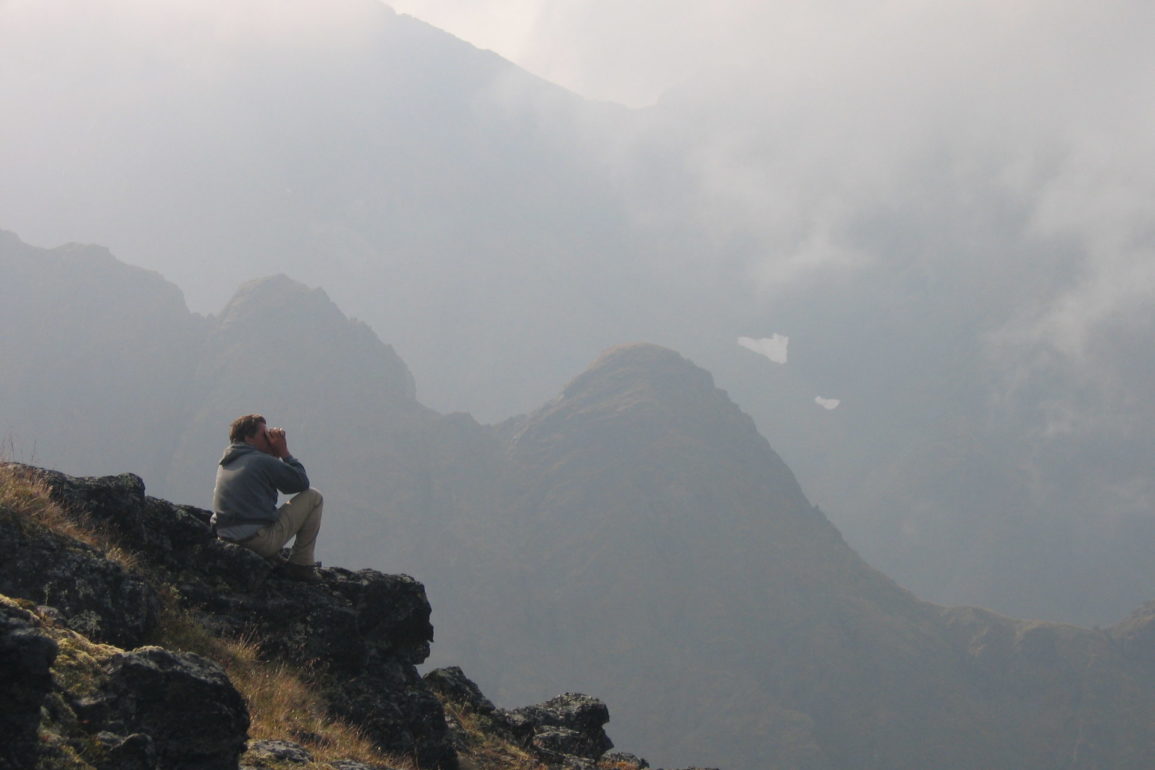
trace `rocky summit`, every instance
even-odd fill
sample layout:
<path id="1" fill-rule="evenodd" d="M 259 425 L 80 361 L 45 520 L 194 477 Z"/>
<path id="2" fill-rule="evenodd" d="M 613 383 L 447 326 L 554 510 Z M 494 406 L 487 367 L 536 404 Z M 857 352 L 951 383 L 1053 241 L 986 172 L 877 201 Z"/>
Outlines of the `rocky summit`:
<path id="1" fill-rule="evenodd" d="M 424 586 L 408 576 L 323 567 L 319 584 L 293 582 L 256 554 L 213 537 L 206 511 L 147 496 L 141 479 L 133 474 L 79 479 L 30 465 L 0 465 L 0 546 L 8 556 L 0 565 L 0 678 L 4 688 L 0 717 L 0 769 L 92 768 L 96 770 L 233 770 L 237 768 L 328 768 L 374 770 L 396 765 L 345 759 L 316 760 L 312 753 L 330 739 L 285 725 L 282 736 L 251 737 L 251 708 L 231 678 L 246 671 L 178 647 L 182 633 L 203 649 L 205 640 L 238 640 L 257 649 L 258 663 L 301 668 L 332 719 L 350 725 L 379 752 L 401 766 L 444 770 L 490 766 L 467 759 L 478 742 L 500 743 L 519 756 L 517 767 L 642 768 L 645 762 L 629 755 L 613 755 L 604 728 L 609 719 L 607 707 L 595 698 L 570 692 L 539 705 L 511 711 L 496 709 L 458 667 L 436 670 L 422 678 L 415 667 L 427 658 L 434 632 Z"/>

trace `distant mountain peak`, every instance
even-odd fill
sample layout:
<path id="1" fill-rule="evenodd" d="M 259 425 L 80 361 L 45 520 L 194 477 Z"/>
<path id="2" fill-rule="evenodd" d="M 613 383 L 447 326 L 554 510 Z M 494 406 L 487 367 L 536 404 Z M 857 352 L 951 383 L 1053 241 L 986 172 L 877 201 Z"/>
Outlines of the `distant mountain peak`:
<path id="1" fill-rule="evenodd" d="M 562 395 L 524 419 L 512 440 L 513 455 L 528 465 L 552 474 L 560 469 L 584 476 L 607 473 L 615 477 L 624 467 L 641 465 L 661 474 L 698 473 L 693 469 L 726 467 L 730 484 L 740 477 L 759 490 L 772 479 L 782 497 L 790 499 L 789 510 L 809 515 L 811 508 L 791 471 L 757 430 L 753 421 L 715 384 L 711 374 L 674 351 L 655 344 L 633 343 L 608 349 L 564 388 Z"/>
<path id="2" fill-rule="evenodd" d="M 309 287 L 282 274 L 278 274 L 252 280 L 242 285 L 228 302 L 222 314 L 222 323 L 227 324 L 254 313 L 263 314 L 274 310 L 281 311 L 307 304 L 313 305 L 318 308 L 331 307 L 333 311 L 340 312 L 322 289 Z"/>
<path id="3" fill-rule="evenodd" d="M 566 401 L 613 400 L 619 409 L 640 403 L 682 403 L 724 393 L 714 387 L 713 377 L 706 371 L 672 350 L 651 343 L 632 343 L 611 348 L 602 353 L 586 370 L 571 381 L 563 390 L 562 399 Z"/>

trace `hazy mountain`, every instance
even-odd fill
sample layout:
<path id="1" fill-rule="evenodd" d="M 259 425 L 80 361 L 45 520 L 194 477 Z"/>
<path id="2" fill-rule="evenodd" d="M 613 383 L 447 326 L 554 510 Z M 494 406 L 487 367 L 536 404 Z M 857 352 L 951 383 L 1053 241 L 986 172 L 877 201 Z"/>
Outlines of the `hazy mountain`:
<path id="1" fill-rule="evenodd" d="M 229 419 L 255 409 L 289 428 L 289 443 L 328 499 L 320 555 L 329 564 L 409 572 L 427 585 L 437 632 L 433 663 L 462 665 L 501 703 L 525 702 L 561 690 L 592 691 L 611 705 L 613 738 L 660 763 L 796 768 L 1148 767 L 1155 756 L 1149 724 L 1155 680 L 1149 607 L 1108 631 L 1015 620 L 977 609 L 947 609 L 918 599 L 861 560 L 805 494 L 784 462 L 708 373 L 670 349 L 639 343 L 610 349 L 566 386 L 559 396 L 527 415 L 486 427 L 464 414 L 442 415 L 419 404 L 407 365 L 363 324 L 348 318 L 322 293 L 279 275 L 244 285 L 218 317 L 189 314 L 171 285 L 93 248 L 34 249 L 9 236 L 4 242 L 5 307 L 19 310 L 3 326 L 20 329 L 21 345 L 5 342 L 0 423 L 19 426 L 12 445 L 36 436 L 39 462 L 73 473 L 102 473 L 122 464 L 154 468 L 149 491 L 205 506 Z M 83 429 L 60 433 L 48 418 L 63 405 L 84 404 Z M 17 306 L 17 297 L 37 296 L 58 285 L 60 303 Z M 980 484 L 998 477 L 979 467 L 958 478 Z M 68 291 L 85 294 L 89 305 L 66 302 Z"/>
<path id="2" fill-rule="evenodd" d="M 1155 545 L 1151 331 L 1149 196 L 1133 168 L 1101 150 L 1103 126 L 1129 126 L 1145 142 L 1135 100 L 1103 96 L 1144 85 L 1131 69 L 1096 91 L 1061 51 L 1026 49 L 1026 77 L 999 78 L 994 89 L 939 87 L 940 56 L 903 33 L 876 59 L 827 55 L 795 80 L 777 66 L 774 46 L 761 45 L 746 69 L 711 70 L 642 111 L 588 102 L 525 73 L 508 62 L 373 1 L 109 3 L 55 0 L 0 7 L 0 224 L 39 244 L 97 243 L 178 283 L 198 313 L 216 313 L 234 286 L 278 272 L 317 286 L 395 347 L 412 370 L 422 404 L 491 422 L 528 411 L 548 398 L 600 351 L 623 340 L 646 339 L 680 351 L 707 368 L 759 426 L 858 550 L 929 597 L 1053 619 L 1110 623 L 1149 595 L 1155 572 L 1146 556 Z M 734 342 L 788 336 L 789 360 L 775 364 Z M 1035 87 L 1062 85 L 1050 120 L 1026 115 Z M 879 85 L 898 83 L 936 108 L 877 101 Z M 1054 17 L 1083 36 L 1119 8 L 1082 24 Z M 839 67 L 855 70 L 850 79 L 826 80 Z"/>
<path id="3" fill-rule="evenodd" d="M 594 351 L 609 343 L 610 327 L 638 314 L 625 296 L 634 267 L 618 258 L 629 239 L 604 160 L 592 159 L 586 126 L 626 112 L 588 104 L 444 33 L 371 0 L 307 4 L 290 13 L 277 3 L 245 2 L 224 13 L 212 4 L 187 9 L 184 27 L 170 8 L 130 3 L 93 8 L 83 3 L 55 3 L 56 16 L 4 9 L 13 26 L 0 25 L 7 73 L 34 66 L 34 80 L 3 79 L 0 94 L 11 107 L 0 145 L 0 207 L 5 225 L 42 244 L 73 240 L 106 244 L 132 262 L 160 269 L 185 290 L 196 310 L 216 312 L 233 287 L 256 276 L 284 272 L 330 290 L 342 305 L 389 335 L 423 373 L 425 396 L 435 404 L 489 414 L 539 400 Z M 596 306 L 601 324 L 575 308 Z M 503 363 L 517 349 L 517 373 Z M 35 42 L 41 32 L 54 40 L 47 46 Z M 309 8 L 321 14 L 321 22 L 307 18 Z"/>
<path id="4" fill-rule="evenodd" d="M 3 454 L 33 461 L 39 458 L 100 473 L 132 463 L 161 478 L 171 462 L 172 439 L 186 429 L 188 401 L 194 395 L 192 374 L 209 327 L 207 320 L 189 312 L 178 289 L 158 274 L 121 264 L 103 247 L 70 245 L 51 250 L 28 247 L 12 234 L 0 232 L 0 366 L 0 439 Z"/>
<path id="5" fill-rule="evenodd" d="M 517 655 L 525 683 L 506 682 L 512 668 L 498 671 L 501 692 L 531 692 L 569 678 L 619 704 L 676 704 L 673 710 L 619 710 L 619 729 L 642 738 L 656 757 L 736 767 L 1053 767 L 1065 764 L 1150 762 L 1151 746 L 1131 678 L 1149 680 L 1104 633 L 1007 619 L 980 610 L 948 609 L 922 602 L 862 562 L 820 512 L 809 504 L 790 471 L 707 373 L 669 350 L 643 345 L 611 350 L 566 387 L 561 397 L 519 423 L 509 441 L 520 484 L 503 542 L 508 543 L 509 587 L 472 599 L 477 618 L 506 616 L 518 639 L 532 639 Z M 1130 717 L 1076 695 L 1103 688 Z M 526 604 L 509 608 L 511 594 Z M 1129 723 L 1120 737 L 1117 718 Z"/>

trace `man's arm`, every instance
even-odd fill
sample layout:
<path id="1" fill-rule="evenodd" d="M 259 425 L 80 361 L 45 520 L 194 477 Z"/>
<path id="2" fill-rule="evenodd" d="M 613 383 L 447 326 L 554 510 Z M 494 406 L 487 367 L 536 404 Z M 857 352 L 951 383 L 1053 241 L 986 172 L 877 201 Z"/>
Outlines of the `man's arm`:
<path id="1" fill-rule="evenodd" d="M 267 433 L 269 446 L 272 454 L 281 461 L 277 470 L 274 482 L 278 490 L 284 493 L 292 494 L 309 489 L 310 483 L 303 464 L 291 455 L 288 449 L 285 430 L 281 428 L 268 428 Z"/>

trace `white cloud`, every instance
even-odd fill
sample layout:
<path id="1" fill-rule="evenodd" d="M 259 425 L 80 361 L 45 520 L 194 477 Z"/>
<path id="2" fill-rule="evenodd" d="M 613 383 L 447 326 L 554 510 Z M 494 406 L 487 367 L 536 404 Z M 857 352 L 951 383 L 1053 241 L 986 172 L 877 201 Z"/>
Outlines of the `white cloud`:
<path id="1" fill-rule="evenodd" d="M 838 399 L 825 398 L 820 396 L 816 396 L 815 401 L 818 405 L 829 411 L 838 408 L 842 401 Z"/>
<path id="2" fill-rule="evenodd" d="M 772 337 L 758 339 L 747 337 L 739 337 L 737 341 L 739 345 L 758 354 L 763 356 L 776 363 L 783 364 L 787 363 L 789 338 L 787 336 L 775 333 Z"/>

